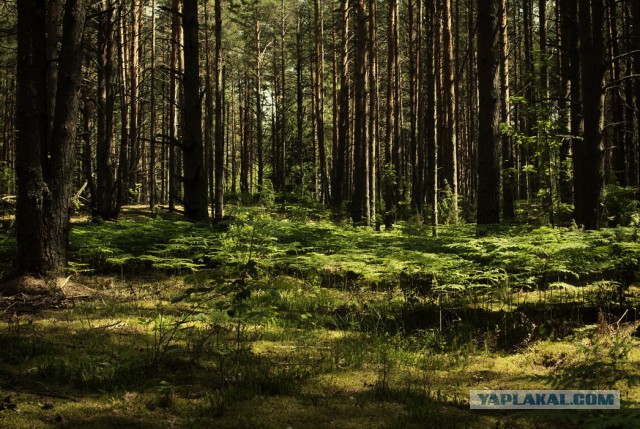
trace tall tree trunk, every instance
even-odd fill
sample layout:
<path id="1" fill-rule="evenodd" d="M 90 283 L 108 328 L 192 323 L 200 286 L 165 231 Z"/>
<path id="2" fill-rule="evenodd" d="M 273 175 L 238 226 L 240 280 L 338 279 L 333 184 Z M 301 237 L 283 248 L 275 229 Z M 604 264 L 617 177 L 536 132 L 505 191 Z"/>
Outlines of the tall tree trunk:
<path id="1" fill-rule="evenodd" d="M 626 167 L 626 143 L 627 133 L 624 132 L 624 109 L 625 101 L 622 97 L 623 90 L 617 91 L 610 91 L 606 94 L 608 97 L 607 110 L 609 110 L 609 122 L 606 146 L 610 148 L 612 161 L 611 163 L 605 163 L 605 179 L 608 183 L 612 183 L 615 179 L 620 186 L 627 186 Z M 619 37 L 617 21 L 616 4 L 615 0 L 607 0 L 609 37 L 608 39 L 609 47 L 609 52 L 608 61 L 610 61 L 609 76 L 611 82 L 618 82 L 621 77 L 621 66 Z"/>
<path id="2" fill-rule="evenodd" d="M 94 103 L 89 94 L 88 88 L 84 85 L 81 90 L 82 101 L 83 101 L 81 109 L 83 129 L 82 134 L 83 144 L 82 149 L 82 164 L 83 178 L 86 184 L 90 194 L 89 205 L 92 215 L 94 215 L 97 207 L 95 184 L 93 179 L 92 152 L 92 132 L 94 127 L 93 122 L 94 111 L 95 109 Z M 84 65 L 88 68 L 90 63 L 87 58 Z"/>
<path id="3" fill-rule="evenodd" d="M 340 85 L 338 97 L 339 108 L 337 149 L 334 155 L 335 159 L 333 194 L 334 207 L 339 208 L 345 196 L 347 186 L 346 183 L 347 155 L 349 136 L 349 72 L 348 67 L 349 59 L 348 55 L 349 51 L 349 11 L 348 0 L 341 0 L 341 18 L 340 59 L 339 63 Z"/>
<path id="4" fill-rule="evenodd" d="M 315 84 L 314 88 L 316 128 L 320 171 L 320 200 L 324 203 L 330 202 L 329 180 L 327 172 L 327 162 L 325 135 L 324 114 L 324 74 L 323 59 L 324 55 L 323 40 L 323 23 L 321 5 L 320 0 L 314 0 L 314 68 Z"/>
<path id="5" fill-rule="evenodd" d="M 255 16 L 255 96 L 256 118 L 256 144 L 258 163 L 258 175 L 257 192 L 261 194 L 263 186 L 263 176 L 264 172 L 263 155 L 263 122 L 262 99 L 262 80 L 261 59 L 262 55 L 261 34 L 261 26 L 259 16 L 259 10 L 256 3 Z"/>
<path id="6" fill-rule="evenodd" d="M 169 182 L 169 211 L 175 211 L 177 203 L 180 199 L 179 164 L 177 143 L 179 140 L 179 118 L 180 80 L 179 78 L 182 73 L 182 48 L 183 41 L 182 18 L 180 12 L 182 9 L 182 0 L 173 0 L 171 17 L 172 27 L 171 46 L 170 69 L 169 130 Z"/>
<path id="7" fill-rule="evenodd" d="M 184 93 L 184 111 L 182 141 L 184 165 L 184 199 L 185 215 L 192 220 L 199 221 L 207 220 L 208 216 L 207 191 L 207 180 L 204 167 L 202 133 L 202 117 L 199 78 L 199 47 L 198 24 L 198 0 L 185 0 L 183 7 L 184 51 L 184 73 L 183 77 Z"/>
<path id="8" fill-rule="evenodd" d="M 499 223 L 499 194 L 500 188 L 499 141 L 500 137 L 499 120 L 500 87 L 499 80 L 500 46 L 500 0 L 486 0 L 478 5 L 477 35 L 478 39 L 478 82 L 480 106 L 479 113 L 479 127 L 478 142 L 479 148 L 478 181 L 478 202 L 477 221 L 478 225 Z"/>
<path id="9" fill-rule="evenodd" d="M 583 112 L 583 138 L 581 150 L 577 150 L 574 156 L 577 160 L 573 165 L 580 164 L 582 168 L 576 168 L 574 175 L 576 188 L 581 188 L 583 204 L 580 210 L 576 205 L 576 222 L 588 229 L 598 229 L 600 222 L 600 200 L 604 184 L 602 143 L 602 102 L 604 94 L 602 83 L 605 68 L 604 57 L 604 0 L 579 0 L 581 82 L 581 89 Z"/>
<path id="10" fill-rule="evenodd" d="M 117 211 L 126 203 L 130 196 L 129 187 L 129 174 L 128 170 L 129 166 L 129 104 L 128 100 L 130 95 L 127 88 L 129 84 L 127 61 L 127 37 L 126 10 L 124 4 L 120 4 L 118 18 L 118 52 L 119 74 L 120 116 L 120 140 L 118 168 Z"/>
<path id="11" fill-rule="evenodd" d="M 366 118 L 367 82 L 366 60 L 367 54 L 367 15 L 365 9 L 365 0 L 353 0 L 353 5 L 355 28 L 354 87 L 354 96 L 355 100 L 354 119 L 354 192 L 351 211 L 353 222 L 358 223 L 363 222 L 368 225 L 370 224 L 369 193 L 369 165 L 367 151 L 367 122 Z"/>
<path id="12" fill-rule="evenodd" d="M 97 70 L 98 87 L 97 98 L 98 113 L 97 124 L 96 169 L 97 188 L 96 193 L 97 212 L 99 216 L 106 220 L 112 219 L 117 215 L 118 205 L 116 200 L 115 177 L 115 169 L 113 163 L 113 146 L 114 106 L 115 102 L 114 87 L 114 16 L 111 1 L 103 3 L 98 25 Z"/>
<path id="13" fill-rule="evenodd" d="M 67 253 L 75 145 L 79 107 L 79 89 L 81 81 L 82 41 L 88 4 L 88 0 L 67 0 L 64 12 L 55 96 L 55 106 L 50 135 L 47 112 L 52 103 L 46 99 L 52 95 L 47 86 L 47 35 L 40 30 L 45 27 L 46 9 L 42 2 L 31 0 L 18 1 L 18 61 L 17 76 L 18 88 L 16 121 L 18 130 L 17 157 L 18 200 L 16 213 L 18 252 L 18 271 L 24 273 L 45 274 L 52 271 L 63 269 L 67 263 Z M 48 148 L 48 141 L 54 143 Z"/>
<path id="14" fill-rule="evenodd" d="M 577 0 L 566 0 L 561 3 L 562 7 L 561 14 L 561 24 L 563 43 L 563 52 L 566 56 L 566 74 L 570 87 L 570 116 L 569 120 L 570 130 L 570 144 L 573 157 L 574 183 L 574 191 L 573 196 L 575 211 L 576 213 L 583 210 L 583 193 L 581 184 L 577 183 L 575 179 L 575 175 L 583 176 L 582 170 L 583 168 L 582 157 L 578 156 L 582 150 L 582 143 L 579 138 L 582 127 L 582 116 L 580 70 L 579 38 L 578 13 Z"/>
<path id="15" fill-rule="evenodd" d="M 156 180 L 156 103 L 156 0 L 152 0 L 151 5 L 151 58 L 150 109 L 150 150 L 148 178 L 149 182 L 149 204 L 151 212 L 155 210 L 157 201 Z"/>
<path id="16" fill-rule="evenodd" d="M 388 27 L 387 80 L 386 132 L 385 139 L 385 160 L 386 166 L 384 174 L 384 187 L 385 213 L 384 220 L 386 228 L 391 228 L 395 220 L 398 181 L 399 173 L 394 162 L 395 154 L 400 142 L 398 141 L 399 133 L 397 132 L 399 119 L 397 115 L 398 111 L 397 104 L 399 100 L 397 98 L 398 91 L 396 87 L 398 81 L 397 77 L 398 51 L 398 4 L 397 0 L 391 0 L 389 4 Z"/>
<path id="17" fill-rule="evenodd" d="M 427 31 L 426 50 L 426 98 L 425 126 L 426 132 L 427 158 L 428 171 L 427 186 L 429 194 L 428 202 L 431 208 L 431 215 L 432 235 L 437 237 L 438 231 L 438 151 L 439 153 L 436 122 L 436 66 L 437 62 L 434 53 L 437 39 L 433 33 L 436 27 L 435 6 L 433 2 L 427 1 L 426 6 Z"/>
<path id="18" fill-rule="evenodd" d="M 501 93 L 500 116 L 503 123 L 510 124 L 511 120 L 509 101 L 510 95 L 509 72 L 509 54 L 507 20 L 507 0 L 500 0 L 500 81 Z M 502 173 L 503 181 L 503 185 L 502 189 L 503 195 L 503 216 L 506 220 L 515 218 L 514 201 L 514 163 L 511 139 L 507 133 L 502 133 L 502 163 L 503 169 Z"/>
<path id="19" fill-rule="evenodd" d="M 140 39 L 140 28 L 142 16 L 142 9 L 141 0 L 131 0 L 131 25 L 129 55 L 129 98 L 128 102 L 129 112 L 129 150 L 127 172 L 127 189 L 136 190 L 139 159 L 139 136 L 140 132 L 139 121 L 139 114 L 140 110 L 139 99 L 141 58 Z M 130 195 L 126 198 L 126 202 L 130 202 L 134 195 Z"/>
<path id="20" fill-rule="evenodd" d="M 379 140 L 379 123 L 378 100 L 378 63 L 377 28 L 377 0 L 369 0 L 369 83 L 370 87 L 368 127 L 369 143 L 368 151 L 369 171 L 369 196 L 370 222 L 378 227 L 377 220 L 377 189 Z"/>
<path id="21" fill-rule="evenodd" d="M 443 0 L 442 19 L 442 39 L 443 43 L 442 50 L 442 63 L 444 107 L 444 126 L 442 130 L 441 140 L 443 148 L 444 159 L 442 160 L 444 180 L 449 184 L 453 199 L 452 203 L 453 211 L 453 219 L 456 223 L 458 216 L 458 176 L 457 153 L 457 125 L 455 119 L 455 87 L 456 83 L 454 77 L 455 67 L 452 38 L 451 0 Z"/>
<path id="22" fill-rule="evenodd" d="M 637 114 L 640 112 L 640 85 L 636 80 L 633 97 L 635 101 L 635 113 L 633 116 L 633 125 L 632 141 L 630 153 L 633 154 L 634 159 L 630 164 L 630 183 L 637 187 L 640 185 L 640 115 Z M 640 51 L 640 25 L 634 25 L 632 35 L 632 46 L 635 51 Z M 631 17 L 633 23 L 640 22 L 640 2 L 631 1 Z M 640 58 L 636 54 L 632 64 L 632 73 L 636 75 L 640 75 Z M 640 192 L 636 191 L 636 198 L 640 198 Z"/>
<path id="23" fill-rule="evenodd" d="M 559 47 L 560 65 L 559 70 L 561 79 L 560 90 L 559 111 L 560 133 L 564 135 L 561 145 L 559 156 L 560 167 L 559 184 L 559 196 L 562 203 L 571 203 L 572 199 L 572 195 L 570 171 L 567 167 L 567 161 L 570 155 L 570 149 L 572 140 L 571 119 L 571 113 L 573 110 L 571 103 L 571 95 L 573 88 L 573 84 L 571 78 L 572 69 L 571 64 L 571 58 L 569 54 L 569 36 L 571 23 L 570 22 L 571 16 L 567 16 L 567 7 L 572 1 L 575 5 L 575 0 L 557 3 L 558 15 L 558 20 L 560 27 Z"/>
<path id="24" fill-rule="evenodd" d="M 302 31 L 301 18 L 299 18 L 297 23 L 296 40 L 296 121 L 297 127 L 296 144 L 297 160 L 299 171 L 298 184 L 301 194 L 304 194 L 304 140 L 303 136 L 304 122 L 304 111 L 303 100 L 304 102 L 303 83 L 302 40 Z"/>
<path id="25" fill-rule="evenodd" d="M 214 129 L 215 125 L 214 112 L 215 96 L 214 91 L 215 69 L 212 77 L 208 72 L 204 78 L 206 99 L 205 107 L 204 128 L 204 152 L 208 190 L 208 197 L 210 201 L 212 214 L 215 220 L 215 181 L 214 154 L 215 150 L 214 145 Z M 208 2 L 205 2 L 204 6 L 205 24 L 204 22 L 205 29 L 204 33 L 205 39 L 205 64 L 206 70 L 211 70 L 212 55 L 216 55 L 210 50 L 210 32 Z"/>
<path id="26" fill-rule="evenodd" d="M 214 138 L 215 156 L 215 204 L 214 215 L 215 219 L 221 219 L 224 215 L 224 167 L 225 163 L 224 134 L 222 112 L 224 100 L 223 96 L 222 79 L 222 19 L 221 0 L 215 0 L 214 12 L 215 18 L 215 55 L 214 59 L 215 99 L 215 134 Z"/>
<path id="27" fill-rule="evenodd" d="M 409 29 L 408 38 L 408 45 L 409 67 L 408 71 L 410 110 L 410 159 L 412 174 L 412 183 L 411 187 L 412 205 L 416 212 L 422 213 L 422 208 L 420 182 L 420 176 L 418 172 L 419 154 L 418 156 L 419 132 L 419 117 L 420 91 L 419 69 L 421 62 L 420 39 L 419 30 L 421 26 L 421 1 L 408 0 L 408 25 Z"/>

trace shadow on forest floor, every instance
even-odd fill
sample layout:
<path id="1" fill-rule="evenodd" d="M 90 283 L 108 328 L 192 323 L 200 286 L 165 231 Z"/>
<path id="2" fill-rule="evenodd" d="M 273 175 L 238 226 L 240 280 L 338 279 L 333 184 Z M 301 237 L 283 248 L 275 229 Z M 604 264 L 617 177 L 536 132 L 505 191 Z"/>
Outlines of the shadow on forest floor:
<path id="1" fill-rule="evenodd" d="M 150 218 L 144 208 L 133 208 L 122 221 L 101 224 L 75 223 L 71 239 L 71 281 L 93 293 L 59 299 L 57 309 L 4 297 L 0 302 L 0 428 L 68 428 L 334 428 L 585 427 L 637 427 L 640 407 L 640 352 L 636 308 L 640 294 L 635 283 L 621 287 L 640 252 L 640 247 L 629 229 L 606 230 L 595 234 L 569 230 L 505 228 L 491 237 L 476 238 L 470 226 L 442 230 L 440 238 L 430 238 L 422 225 L 405 224 L 388 233 L 285 214 L 254 208 L 238 209 L 233 220 L 212 228 L 164 216 Z M 620 389 L 624 408 L 618 412 L 480 412 L 468 410 L 469 389 L 554 389 L 595 388 Z M 0 255 L 11 256 L 15 245 L 11 236 L 1 236 Z"/>

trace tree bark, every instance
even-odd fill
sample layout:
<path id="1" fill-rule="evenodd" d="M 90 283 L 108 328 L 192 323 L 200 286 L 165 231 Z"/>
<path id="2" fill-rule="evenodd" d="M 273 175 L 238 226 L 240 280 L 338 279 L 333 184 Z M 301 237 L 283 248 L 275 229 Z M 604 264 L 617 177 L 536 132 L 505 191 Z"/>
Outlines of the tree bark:
<path id="1" fill-rule="evenodd" d="M 184 52 L 184 73 L 183 77 L 184 93 L 184 112 L 182 140 L 184 167 L 184 199 L 185 215 L 192 220 L 199 221 L 207 220 L 208 216 L 207 191 L 207 180 L 204 167 L 202 133 L 202 116 L 199 77 L 199 46 L 198 23 L 198 0 L 185 0 L 183 6 Z"/>
<path id="2" fill-rule="evenodd" d="M 449 184 L 453 199 L 453 219 L 456 223 L 458 216 L 458 176 L 457 153 L 457 125 L 455 119 L 455 87 L 456 83 L 454 78 L 455 64 L 453 49 L 452 37 L 451 0 L 443 0 L 442 19 L 442 39 L 443 43 L 442 50 L 442 59 L 444 119 L 444 126 L 442 130 L 441 140 L 443 148 L 444 159 L 442 161 L 444 180 Z"/>
<path id="3" fill-rule="evenodd" d="M 499 82 L 500 44 L 500 0 L 486 0 L 478 5 L 477 35 L 478 39 L 478 83 L 480 107 L 479 112 L 479 126 L 478 143 L 479 147 L 478 180 L 478 202 L 477 221 L 478 225 L 499 223 L 499 193 L 500 189 L 499 142 L 500 137 L 499 120 L 500 86 Z"/>
<path id="4" fill-rule="evenodd" d="M 172 15 L 171 19 L 172 25 L 170 66 L 169 129 L 170 133 L 169 150 L 169 211 L 176 211 L 176 204 L 180 199 L 179 165 L 178 154 L 178 148 L 175 143 L 179 140 L 179 111 L 180 89 L 180 76 L 182 72 L 182 61 L 181 56 L 183 40 L 182 19 L 182 15 L 179 13 L 182 9 L 182 0 L 173 0 L 172 7 Z"/>
<path id="5" fill-rule="evenodd" d="M 116 198 L 115 179 L 115 170 L 112 159 L 113 143 L 114 109 L 115 100 L 114 89 L 114 20 L 113 7 L 110 1 L 103 4 L 98 24 L 97 67 L 98 92 L 97 97 L 98 113 L 97 124 L 96 166 L 97 184 L 96 194 L 97 212 L 100 217 L 106 220 L 114 219 L 118 213 L 118 206 Z"/>
<path id="6" fill-rule="evenodd" d="M 600 225 L 600 200 L 604 184 L 602 138 L 602 103 L 604 94 L 602 83 L 605 68 L 604 57 L 604 0 L 579 0 L 580 51 L 581 71 L 581 89 L 583 112 L 583 139 L 581 143 L 582 148 L 574 154 L 582 168 L 575 170 L 574 174 L 576 191 L 580 187 L 583 199 L 582 207 L 576 206 L 576 222 L 588 229 L 598 229 Z"/>
<path id="7" fill-rule="evenodd" d="M 215 114 L 215 133 L 214 137 L 215 157 L 215 188 L 214 219 L 221 219 L 224 215 L 224 167 L 225 163 L 224 136 L 224 131 L 222 113 L 224 101 L 222 83 L 222 15 L 221 0 L 215 0 L 214 12 L 215 20 L 215 53 L 214 60 Z"/>
<path id="8" fill-rule="evenodd" d="M 389 4 L 388 27 L 387 80 L 386 132 L 385 139 L 385 159 L 386 167 L 383 175 L 385 189 L 384 193 L 385 207 L 384 221 L 386 228 L 391 228 L 395 221 L 395 215 L 398 190 L 399 172 L 397 168 L 396 155 L 399 146 L 398 117 L 397 99 L 398 89 L 396 88 L 398 81 L 397 75 L 398 53 L 398 4 L 397 0 L 391 0 Z"/>
<path id="9" fill-rule="evenodd" d="M 367 153 L 367 122 L 366 118 L 367 82 L 366 60 L 367 42 L 367 31 L 366 24 L 367 18 L 365 8 L 365 0 L 353 0 L 353 5 L 355 29 L 354 88 L 354 166 L 354 193 L 351 207 L 353 223 L 365 222 L 366 226 L 370 224 L 369 193 L 369 165 Z"/>
<path id="10" fill-rule="evenodd" d="M 50 105 L 46 99 L 51 93 L 48 88 L 46 47 L 47 35 L 40 30 L 45 27 L 46 7 L 42 1 L 34 0 L 18 1 L 18 65 L 17 74 L 18 90 L 16 119 L 18 132 L 17 151 L 17 168 L 18 196 L 17 211 L 18 271 L 22 273 L 45 274 L 66 267 L 75 147 L 80 97 L 82 55 L 80 55 L 88 4 L 88 0 L 67 0 L 64 10 L 63 26 L 58 65 L 53 122 L 49 132 L 47 110 Z M 53 143 L 49 148 L 48 141 Z"/>
<path id="11" fill-rule="evenodd" d="M 150 113 L 150 150 L 148 178 L 149 184 L 149 206 L 151 211 L 155 210 L 157 201 L 156 178 L 156 0 L 152 0 L 151 5 L 151 66 Z"/>
<path id="12" fill-rule="evenodd" d="M 509 102 L 510 94 L 509 71 L 509 53 L 507 23 L 507 0 L 500 0 L 500 7 L 500 82 L 501 92 L 500 115 L 502 123 L 510 124 L 511 120 Z M 507 133 L 502 133 L 502 163 L 503 169 L 502 173 L 503 183 L 502 189 L 503 197 L 503 209 L 502 211 L 504 219 L 511 219 L 515 218 L 514 201 L 515 196 L 513 187 L 514 181 L 514 163 L 512 145 L 511 139 Z"/>
<path id="13" fill-rule="evenodd" d="M 338 132 L 337 149 L 334 155 L 335 159 L 333 194 L 333 202 L 335 208 L 339 208 L 345 196 L 345 192 L 347 187 L 345 174 L 347 166 L 346 164 L 349 136 L 349 72 L 348 68 L 349 58 L 349 11 L 348 0 L 341 0 L 341 27 L 339 73 L 340 75 L 340 87 L 338 97 L 339 110 L 338 115 Z"/>

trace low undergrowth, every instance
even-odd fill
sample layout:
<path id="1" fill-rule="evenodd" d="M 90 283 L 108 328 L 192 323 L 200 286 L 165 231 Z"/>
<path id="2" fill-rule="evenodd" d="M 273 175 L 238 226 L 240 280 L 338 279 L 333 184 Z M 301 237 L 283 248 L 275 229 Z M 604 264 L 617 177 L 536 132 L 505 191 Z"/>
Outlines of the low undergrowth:
<path id="1" fill-rule="evenodd" d="M 270 212 L 254 207 L 234 210 L 232 219 L 214 227 L 161 218 L 74 225 L 71 239 L 72 279 L 99 292 L 88 300 L 66 301 L 66 309 L 31 311 L 13 304 L 0 308 L 0 416 L 0 427 L 31 428 L 57 426 L 97 428 L 126 427 L 316 428 L 333 427 L 370 428 L 459 427 L 632 427 L 640 409 L 640 358 L 636 309 L 638 302 L 637 276 L 640 247 L 635 227 L 596 231 L 514 227 L 495 230 L 491 237 L 477 237 L 472 225 L 443 228 L 436 239 L 420 224 L 404 223 L 392 231 L 381 232 L 330 221 L 323 213 Z M 471 413 L 466 402 L 470 388 L 566 389 L 605 388 L 622 390 L 623 409 L 619 412 L 503 413 Z M 0 254 L 10 256 L 14 245 L 11 236 L 1 236 Z"/>

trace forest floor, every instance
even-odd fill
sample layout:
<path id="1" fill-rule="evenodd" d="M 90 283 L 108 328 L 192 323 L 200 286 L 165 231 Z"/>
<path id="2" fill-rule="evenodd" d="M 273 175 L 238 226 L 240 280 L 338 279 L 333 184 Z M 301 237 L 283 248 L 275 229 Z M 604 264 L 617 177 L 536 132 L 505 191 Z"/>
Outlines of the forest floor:
<path id="1" fill-rule="evenodd" d="M 485 237 L 476 237 L 473 224 L 442 228 L 437 239 L 419 222 L 404 222 L 392 231 L 379 232 L 334 221 L 322 210 L 291 206 L 286 209 L 234 208 L 228 221 L 213 227 L 191 224 L 166 213 L 152 218 L 142 207 L 128 209 L 122 221 L 95 224 L 78 217 L 72 228 L 70 272 L 48 280 L 22 278 L 35 292 L 0 298 L 0 428 L 464 428 L 640 427 L 640 342 L 636 309 L 640 301 L 637 279 L 639 253 L 638 228 L 615 228 L 592 233 L 574 229 L 521 226 L 498 228 Z M 468 406 L 469 389 L 620 389 L 623 409 L 616 411 L 472 411 Z M 9 271 L 16 239 L 10 234 L 0 235 L 0 273 Z"/>

